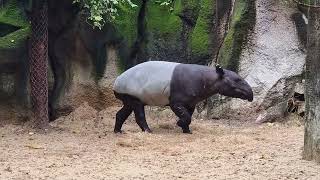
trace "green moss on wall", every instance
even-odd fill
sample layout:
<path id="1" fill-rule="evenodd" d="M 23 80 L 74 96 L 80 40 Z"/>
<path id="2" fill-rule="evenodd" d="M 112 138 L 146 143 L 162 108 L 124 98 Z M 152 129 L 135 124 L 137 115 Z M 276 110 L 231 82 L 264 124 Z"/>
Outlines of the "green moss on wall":
<path id="1" fill-rule="evenodd" d="M 138 7 L 133 8 L 127 4 L 120 4 L 118 11 L 118 15 L 113 23 L 113 24 L 119 33 L 119 35 L 123 37 L 128 45 L 131 46 L 136 38 L 137 34 L 137 19 L 139 11 L 141 5 L 141 1 L 139 0 L 133 0 L 132 2 L 137 5 L 138 5 Z"/>
<path id="2" fill-rule="evenodd" d="M 150 58 L 154 60 L 179 61 L 181 57 L 177 55 L 181 55 L 181 37 L 183 29 L 183 25 L 180 17 L 179 16 L 182 10 L 182 0 L 175 0 L 171 5 L 165 6 L 159 5 L 166 0 L 149 0 L 147 4 L 146 19 L 146 37 L 145 50 L 147 57 L 142 57 L 144 61 Z"/>
<path id="3" fill-rule="evenodd" d="M 133 0 L 131 1 L 139 7 L 137 7 L 133 8 L 127 4 L 120 4 L 119 8 L 118 9 L 118 15 L 114 21 L 112 23 L 116 30 L 115 36 L 120 37 L 114 39 L 122 39 L 122 42 L 118 42 L 119 44 L 118 49 L 119 47 L 119 56 L 117 60 L 118 71 L 119 73 L 123 72 L 126 68 L 126 63 L 128 60 L 128 56 L 130 52 L 130 49 L 132 46 L 137 37 L 137 19 L 138 15 L 141 5 L 141 1 L 139 0 Z"/>
<path id="4" fill-rule="evenodd" d="M 147 18 L 148 36 L 149 41 L 148 44 L 148 50 L 151 56 L 157 59 L 182 62 L 187 63 L 193 63 L 193 54 L 203 54 L 207 55 L 209 51 L 208 43 L 209 41 L 209 25 L 206 23 L 209 22 L 210 7 L 207 6 L 212 4 L 210 0 L 175 0 L 171 6 L 159 6 L 159 4 L 165 0 L 161 0 L 158 4 L 157 1 L 149 1 L 148 6 Z M 202 19 L 199 21 L 200 10 L 202 13 Z"/>
<path id="5" fill-rule="evenodd" d="M 30 31 L 29 27 L 25 27 L 27 28 L 20 29 L 3 37 L 0 38 L 0 49 L 7 49 L 19 47 L 21 44 L 21 43 L 25 42 L 25 41 L 28 36 L 30 32 Z"/>
<path id="6" fill-rule="evenodd" d="M 196 24 L 198 19 L 200 8 L 201 10 L 201 1 L 197 0 L 182 0 L 182 5 L 180 10 L 179 11 L 179 16 L 184 19 L 185 22 L 186 20 L 189 25 L 194 27 Z"/>
<path id="7" fill-rule="evenodd" d="M 255 23 L 254 24 L 255 18 L 255 0 L 236 0 L 234 10 L 231 21 L 230 28 L 224 40 L 224 42 L 219 54 L 219 63 L 224 67 L 231 70 L 236 71 L 238 70 L 239 62 L 241 53 L 243 48 L 246 44 L 248 36 Z"/>
<path id="8" fill-rule="evenodd" d="M 15 31 L 19 30 L 21 28 L 7 24 L 0 23 L 0 37 L 6 36 L 8 34 Z"/>
<path id="9" fill-rule="evenodd" d="M 177 15 L 180 13 L 181 9 L 181 0 L 176 0 L 173 6 L 174 7 L 166 6 L 160 6 L 160 3 L 164 1 L 164 0 L 161 1 L 151 0 L 148 2 L 147 11 L 147 15 L 146 19 L 147 23 L 147 28 L 149 32 L 167 41 L 169 41 L 176 40 L 179 36 L 180 31 L 181 33 L 182 24 L 180 19 Z"/>
<path id="10" fill-rule="evenodd" d="M 18 2 L 18 0 L 9 0 L 2 8 L 0 5 L 0 22 L 18 27 L 23 27 L 28 26 L 28 23 L 23 13 L 23 9 L 20 8 Z"/>
<path id="11" fill-rule="evenodd" d="M 155 59 L 171 61 L 180 61 L 182 54 L 181 49 L 185 50 L 182 46 L 185 28 L 182 19 L 195 24 L 200 7 L 200 2 L 197 0 L 176 0 L 171 4 L 167 6 L 165 5 L 159 5 L 167 0 L 148 0 L 146 8 L 145 21 L 146 25 L 143 34 L 143 42 L 139 45 L 143 52 L 138 56 L 138 61 L 145 61 L 150 57 Z M 130 49 L 132 48 L 133 44 L 137 38 L 137 31 L 138 27 L 137 20 L 140 8 L 141 8 L 141 1 L 137 1 L 133 2 L 139 6 L 133 12 L 131 7 L 121 7 L 120 12 L 115 22 L 119 32 L 123 36 L 127 38 L 126 46 Z M 126 64 L 122 57 L 120 57 L 118 63 L 120 71 L 123 70 Z M 126 52 L 120 52 L 120 56 L 124 54 Z"/>
<path id="12" fill-rule="evenodd" d="M 30 33 L 30 26 L 23 13 L 23 10 L 20 8 L 17 0 L 9 0 L 5 5 L 0 8 L 0 24 L 6 25 L 10 25 L 15 27 L 19 30 L 13 31 L 13 32 L 6 35 L 2 34 L 4 35 L 0 38 L 0 49 L 6 49 L 15 48 L 21 45 L 26 39 Z"/>
<path id="13" fill-rule="evenodd" d="M 210 24 L 212 24 L 212 19 L 214 11 L 213 9 L 215 6 L 215 1 L 213 0 L 202 0 L 201 2 L 201 6 L 198 19 L 195 27 L 192 34 L 191 45 L 192 50 L 192 54 L 196 56 L 207 56 L 210 52 L 209 48 L 211 43 L 210 36 Z"/>

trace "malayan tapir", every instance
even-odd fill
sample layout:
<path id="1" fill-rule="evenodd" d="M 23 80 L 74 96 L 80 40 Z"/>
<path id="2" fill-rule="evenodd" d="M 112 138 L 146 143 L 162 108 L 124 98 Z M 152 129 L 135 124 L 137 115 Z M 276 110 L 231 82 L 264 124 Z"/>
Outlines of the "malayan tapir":
<path id="1" fill-rule="evenodd" d="M 151 132 L 145 118 L 145 105 L 154 106 L 169 106 L 178 118 L 177 125 L 182 128 L 183 133 L 191 133 L 189 126 L 191 122 L 191 118 L 197 103 L 217 93 L 228 97 L 239 98 L 244 100 L 253 101 L 253 93 L 252 89 L 248 83 L 236 73 L 222 68 L 218 65 L 215 67 L 204 66 L 204 65 L 189 64 L 161 61 L 148 61 L 137 65 L 127 70 L 117 77 L 114 84 L 113 89 L 116 98 L 122 101 L 123 106 L 116 114 L 116 120 L 114 130 L 115 133 L 122 133 L 121 129 L 123 124 L 130 114 L 134 112 L 136 122 L 143 131 L 147 132 Z"/>

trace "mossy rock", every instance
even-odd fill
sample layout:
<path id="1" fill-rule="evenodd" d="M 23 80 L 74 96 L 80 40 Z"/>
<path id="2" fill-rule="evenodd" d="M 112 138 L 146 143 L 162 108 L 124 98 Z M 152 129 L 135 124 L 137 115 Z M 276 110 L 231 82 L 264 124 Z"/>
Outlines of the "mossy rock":
<path id="1" fill-rule="evenodd" d="M 182 0 L 181 3 L 182 4 L 181 9 L 179 15 L 183 20 L 187 21 L 187 22 L 189 25 L 194 27 L 196 25 L 198 18 L 201 7 L 202 1 L 196 0 Z"/>
<path id="2" fill-rule="evenodd" d="M 3 37 L 0 37 L 0 49 L 9 49 L 21 47 L 22 44 L 25 43 L 26 40 L 29 35 L 30 31 L 30 29 L 31 28 L 27 27 L 23 29 L 20 29 Z M 1 23 L 0 25 L 1 27 Z"/>
<path id="3" fill-rule="evenodd" d="M 23 8 L 18 0 L 7 0 L 0 8 L 0 70 L 1 74 L 0 91 L 0 96 L 6 97 L 13 96 L 18 101 L 20 105 L 27 105 L 28 101 L 27 90 L 28 65 L 27 54 L 27 39 L 30 33 L 30 26 L 28 22 L 25 17 Z M 18 74 L 19 78 L 15 78 Z"/>
<path id="4" fill-rule="evenodd" d="M 158 1 L 149 1 L 147 5 L 147 17 L 146 15 L 147 30 L 151 33 L 159 34 L 163 35 L 163 38 L 167 40 L 172 40 L 168 38 L 177 38 L 177 32 L 178 34 L 181 30 L 181 21 L 179 17 L 178 18 L 178 14 L 181 8 L 181 2 L 182 1 L 178 0 L 174 3 L 173 7 L 167 6 L 160 6 Z"/>
<path id="5" fill-rule="evenodd" d="M 25 16 L 22 8 L 17 0 L 9 0 L 3 5 L 5 6 L 0 7 L 0 28 L 1 32 L 0 35 L 0 49 L 6 49 L 17 48 L 21 46 L 26 40 L 30 33 L 30 25 L 27 20 Z"/>
<path id="6" fill-rule="evenodd" d="M 119 35 L 123 37 L 128 45 L 129 46 L 131 46 L 135 40 L 137 35 L 137 19 L 138 15 L 141 5 L 141 1 L 139 0 L 133 0 L 131 1 L 139 7 L 132 8 L 130 5 L 126 4 L 120 4 L 118 10 L 118 15 L 114 21 L 112 23 L 118 31 Z"/>
<path id="7" fill-rule="evenodd" d="M 163 1 L 150 1 L 148 5 L 147 20 L 148 40 L 148 50 L 151 58 L 161 60 L 178 62 L 189 63 L 193 63 L 207 55 L 210 51 L 208 45 L 209 43 L 203 43 L 204 41 L 208 41 L 209 31 L 207 27 L 210 20 L 206 17 L 199 20 L 199 14 L 203 13 L 211 10 L 207 5 L 202 3 L 205 1 L 193 0 L 177 0 L 169 6 L 158 6 Z M 194 60 L 194 57 L 201 57 L 196 60 Z"/>
<path id="8" fill-rule="evenodd" d="M 219 62 L 223 67 L 234 71 L 238 71 L 240 58 L 241 53 L 243 48 L 247 43 L 250 32 L 253 28 L 255 24 L 255 0 L 236 0 L 234 10 L 231 21 L 230 28 L 224 40 L 223 45 L 220 51 L 219 56 Z"/>
<path id="9" fill-rule="evenodd" d="M 159 5 L 166 0 L 149 0 L 147 3 L 145 20 L 144 41 L 140 46 L 146 52 L 139 61 L 146 61 L 150 58 L 153 60 L 159 60 L 179 62 L 189 62 L 187 58 L 191 57 L 192 63 L 206 64 L 210 59 L 211 61 L 212 54 L 211 50 L 212 44 L 210 36 L 210 29 L 212 25 L 213 10 L 215 2 L 214 0 L 175 0 L 171 5 Z M 123 37 L 127 47 L 130 49 L 137 38 L 137 20 L 139 11 L 141 7 L 141 1 L 135 0 L 137 1 L 132 1 L 139 6 L 133 9 L 128 6 L 120 6 L 119 14 L 114 23 L 115 26 L 118 30 L 119 34 Z M 123 69 L 125 61 L 120 58 L 119 61 L 121 65 L 120 69 Z"/>
<path id="10" fill-rule="evenodd" d="M 194 61 L 199 64 L 205 64 L 210 61 L 212 60 L 212 53 L 210 49 L 212 47 L 213 43 L 211 39 L 210 30 L 212 27 L 212 23 L 214 15 L 215 0 L 202 0 L 198 19 L 197 17 L 196 25 L 193 31 L 191 39 L 191 43 L 192 55 L 193 61 Z"/>
<path id="11" fill-rule="evenodd" d="M 123 72 L 126 68 L 126 64 L 128 60 L 128 54 L 130 53 L 130 49 L 133 45 L 137 37 L 137 19 L 141 5 L 142 4 L 140 0 L 132 0 L 133 3 L 137 5 L 137 7 L 133 8 L 130 5 L 126 4 L 119 4 L 118 11 L 118 15 L 115 20 L 110 24 L 115 27 L 116 33 L 113 35 L 119 37 L 116 39 L 122 39 L 122 41 L 120 42 L 115 42 L 120 45 L 119 48 L 119 56 L 117 60 L 118 71 L 119 73 Z"/>
<path id="12" fill-rule="evenodd" d="M 180 42 L 180 38 L 182 30 L 182 23 L 180 17 L 178 16 L 181 10 L 181 0 L 176 0 L 173 5 L 167 6 L 159 6 L 164 1 L 158 1 L 152 0 L 148 2 L 147 7 L 146 19 L 147 29 L 147 50 L 150 56 L 154 60 L 179 61 L 176 54 L 180 51 L 178 42 Z"/>

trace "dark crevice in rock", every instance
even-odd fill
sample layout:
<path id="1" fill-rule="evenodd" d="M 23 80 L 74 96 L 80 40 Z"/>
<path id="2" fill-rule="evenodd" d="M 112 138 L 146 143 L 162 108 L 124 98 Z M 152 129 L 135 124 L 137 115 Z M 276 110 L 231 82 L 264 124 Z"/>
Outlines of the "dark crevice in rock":
<path id="1" fill-rule="evenodd" d="M 127 68 L 133 67 L 133 66 L 143 62 L 145 61 L 145 57 L 147 57 L 147 53 L 145 49 L 147 49 L 145 47 L 147 42 L 146 17 L 146 8 L 148 0 L 143 0 L 139 12 L 137 22 L 137 37 L 131 49 L 130 55 L 129 58 L 130 60 L 128 64 L 127 63 Z"/>
<path id="2" fill-rule="evenodd" d="M 302 13 L 298 12 L 293 14 L 292 15 L 291 17 L 293 21 L 294 22 L 296 27 L 299 40 L 303 48 L 305 49 L 307 44 L 307 25 L 303 17 L 305 15 Z"/>
<path id="3" fill-rule="evenodd" d="M 216 40 L 214 44 L 216 44 L 212 47 L 213 51 L 213 55 L 214 62 L 217 62 L 218 55 L 228 31 L 229 28 L 230 18 L 232 15 L 232 9 L 233 3 L 232 5 L 232 0 L 216 0 L 215 15 L 214 19 L 211 33 L 212 35 L 212 39 Z"/>
<path id="4" fill-rule="evenodd" d="M 182 28 L 180 38 L 180 50 L 181 56 L 180 54 L 181 59 L 180 62 L 185 63 L 195 63 L 193 62 L 192 62 L 190 41 L 192 34 L 192 33 L 196 25 L 199 14 L 200 8 L 200 3 L 197 3 L 196 5 L 189 7 L 184 3 L 182 11 L 178 15 L 178 16 L 181 20 L 182 24 Z"/>
<path id="5" fill-rule="evenodd" d="M 20 27 L 17 27 L 12 25 L 1 23 L 0 24 L 0 37 L 3 37 L 7 35 L 20 29 Z"/>
<path id="6" fill-rule="evenodd" d="M 223 41 L 224 41 L 223 46 L 219 53 L 219 63 L 224 67 L 230 70 L 234 71 L 238 71 L 239 61 L 240 61 L 240 57 L 242 50 L 246 45 L 255 25 L 256 10 L 255 9 L 255 0 L 250 0 L 248 1 L 236 1 L 232 17 L 230 20 L 230 27 Z"/>
<path id="7" fill-rule="evenodd" d="M 194 27 L 196 24 L 199 11 L 198 9 L 195 13 L 195 10 L 193 9 L 185 8 L 187 9 L 183 9 L 181 13 L 177 15 L 180 17 L 180 18 L 187 26 Z"/>

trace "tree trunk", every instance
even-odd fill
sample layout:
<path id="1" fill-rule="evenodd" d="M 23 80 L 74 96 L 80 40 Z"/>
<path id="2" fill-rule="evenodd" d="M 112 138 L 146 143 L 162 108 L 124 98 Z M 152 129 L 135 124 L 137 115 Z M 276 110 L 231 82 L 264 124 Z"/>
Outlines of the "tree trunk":
<path id="1" fill-rule="evenodd" d="M 48 114 L 48 83 L 47 76 L 48 64 L 47 66 L 48 58 L 48 25 L 47 4 L 46 0 L 38 0 L 33 2 L 31 16 L 31 31 L 30 46 L 31 44 L 29 55 L 30 53 L 30 75 L 31 95 L 34 117 L 34 128 L 44 129 L 48 127 L 48 121 L 49 123 Z"/>
<path id="2" fill-rule="evenodd" d="M 306 93 L 305 91 L 306 99 L 306 111 L 305 128 L 304 145 L 303 158 L 307 160 L 314 160 L 320 163 L 320 8 L 310 8 L 309 12 L 308 25 L 308 43 L 307 48 L 308 52 L 306 60 Z"/>

